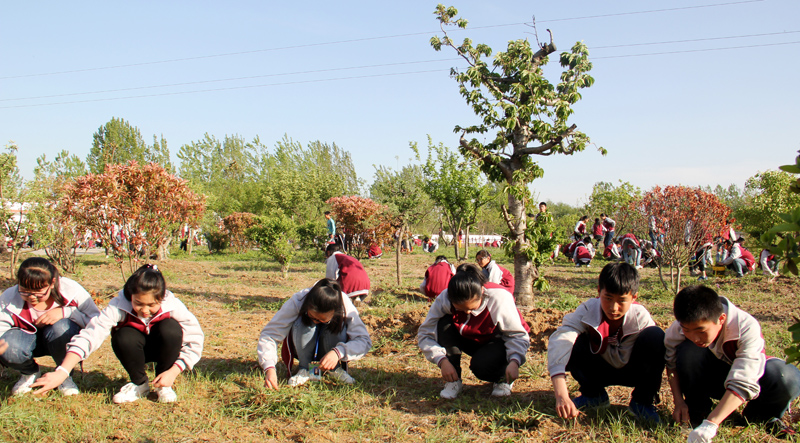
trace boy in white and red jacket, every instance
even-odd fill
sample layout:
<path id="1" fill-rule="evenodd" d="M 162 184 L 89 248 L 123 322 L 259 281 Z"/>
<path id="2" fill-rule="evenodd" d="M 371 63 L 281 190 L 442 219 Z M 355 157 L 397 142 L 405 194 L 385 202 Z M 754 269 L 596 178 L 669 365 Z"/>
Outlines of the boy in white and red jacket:
<path id="1" fill-rule="evenodd" d="M 370 284 L 370 280 L 362 264 L 355 258 L 341 252 L 341 247 L 337 244 L 329 244 L 326 248 L 326 278 L 338 281 L 341 285 L 342 291 L 348 295 L 354 303 L 358 304 L 362 301 L 365 301 L 369 294 Z"/>
<path id="2" fill-rule="evenodd" d="M 609 398 L 605 388 L 613 385 L 634 387 L 628 411 L 636 418 L 660 423 L 660 417 L 653 405 L 660 386 L 664 365 L 664 331 L 656 326 L 648 311 L 636 301 L 638 295 L 639 279 L 637 270 L 632 266 L 623 262 L 608 263 L 601 271 L 598 281 L 598 297 L 584 302 L 572 313 L 566 315 L 560 327 L 551 335 L 548 345 L 548 367 L 553 385 L 558 415 L 563 418 L 575 418 L 579 413 L 579 409 L 609 405 Z M 570 399 L 566 379 L 568 371 L 579 384 L 580 396 L 574 399 Z"/>
<path id="3" fill-rule="evenodd" d="M 451 278 L 455 273 L 455 267 L 449 263 L 444 255 L 439 255 L 431 266 L 427 268 L 424 279 L 420 286 L 420 291 L 432 302 L 442 291 L 446 289 Z"/>
<path id="4" fill-rule="evenodd" d="M 505 268 L 499 265 L 491 258 L 491 254 L 487 250 L 483 249 L 476 254 L 476 262 L 482 269 L 487 282 L 495 283 L 503 287 L 509 292 L 513 294 L 515 289 L 515 281 L 511 272 Z"/>
<path id="5" fill-rule="evenodd" d="M 667 330 L 665 339 L 667 372 L 675 406 L 673 417 L 676 421 L 690 423 L 695 428 L 689 436 L 688 442 L 711 442 L 723 420 L 741 405 L 748 402 L 742 413 L 749 422 L 766 422 L 768 431 L 778 435 L 795 434 L 781 420 L 791 401 L 800 394 L 800 370 L 780 359 L 767 357 L 765 353 L 765 344 L 758 321 L 710 288 L 698 285 L 685 288 L 676 295 L 672 309 L 676 320 Z M 719 399 L 717 406 L 712 409 L 712 399 Z"/>

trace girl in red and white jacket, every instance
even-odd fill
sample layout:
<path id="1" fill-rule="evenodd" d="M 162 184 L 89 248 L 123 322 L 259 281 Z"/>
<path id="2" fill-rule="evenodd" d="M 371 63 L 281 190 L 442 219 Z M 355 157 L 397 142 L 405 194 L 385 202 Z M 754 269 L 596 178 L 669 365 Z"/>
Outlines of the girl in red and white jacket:
<path id="1" fill-rule="evenodd" d="M 62 363 L 52 372 L 43 377 L 32 385 L 40 387 L 34 394 L 42 394 L 61 383 L 74 366 L 94 352 L 110 333 L 113 351 L 129 375 L 131 382 L 123 386 L 113 399 L 116 404 L 131 402 L 147 396 L 150 390 L 149 380 L 145 368 L 146 362 L 156 362 L 156 377 L 152 380 L 160 403 L 176 402 L 177 396 L 172 387 L 177 376 L 184 370 L 192 369 L 201 357 L 204 339 L 204 335 L 196 318 L 174 294 L 166 289 L 166 283 L 160 271 L 154 265 L 144 265 L 129 278 L 120 292 L 87 327 L 72 339 L 67 348 L 67 355 Z"/>
<path id="2" fill-rule="evenodd" d="M 33 257 L 22 262 L 17 274 L 19 284 L 8 289 L 0 297 L 0 337 L 7 348 L 5 355 L 0 356 L 0 364 L 18 370 L 21 374 L 19 381 L 12 387 L 12 394 L 21 395 L 30 391 L 31 386 L 40 375 L 39 367 L 34 358 L 50 354 L 57 365 L 61 364 L 67 354 L 67 344 L 90 320 L 98 315 L 99 311 L 88 292 L 77 282 L 60 276 L 57 268 L 45 258 Z M 58 387 L 62 395 L 74 395 L 80 392 L 67 373 Z"/>
<path id="3" fill-rule="evenodd" d="M 372 343 L 368 332 L 348 294 L 342 292 L 341 283 L 331 279 L 321 279 L 312 287 L 296 293 L 286 302 L 261 331 L 257 346 L 258 362 L 264 372 L 266 388 L 279 390 L 275 366 L 278 360 L 278 344 L 283 342 L 282 357 L 290 373 L 295 356 L 299 362 L 299 370 L 289 380 L 288 384 L 293 387 L 302 385 L 313 379 L 320 379 L 324 373 L 335 380 L 352 385 L 355 381 L 348 373 L 345 366 L 347 362 L 360 359 L 370 350 Z"/>
<path id="4" fill-rule="evenodd" d="M 460 364 L 462 352 L 472 356 L 470 368 L 475 376 L 479 379 L 493 383 L 492 396 L 510 396 L 514 381 L 519 375 L 519 367 L 524 364 L 530 341 L 529 328 L 516 307 L 512 294 L 498 284 L 487 283 L 480 267 L 466 262 L 458 267 L 448 286 L 434 301 L 417 335 L 418 344 L 427 360 L 439 366 L 445 385 L 439 396 L 446 399 L 456 398 L 462 389 L 461 370 Z"/>

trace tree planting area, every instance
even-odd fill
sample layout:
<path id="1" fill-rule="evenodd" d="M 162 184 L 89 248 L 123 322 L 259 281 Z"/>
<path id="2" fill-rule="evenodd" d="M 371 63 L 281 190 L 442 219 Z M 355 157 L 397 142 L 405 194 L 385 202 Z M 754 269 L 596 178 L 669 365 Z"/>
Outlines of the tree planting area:
<path id="1" fill-rule="evenodd" d="M 687 429 L 675 425 L 642 426 L 633 422 L 626 413 L 630 388 L 609 388 L 612 406 L 569 421 L 558 419 L 546 364 L 546 342 L 565 314 L 596 294 L 596 281 L 603 263 L 599 260 L 586 269 L 561 259 L 546 270 L 552 289 L 536 296 L 532 307 L 520 308 L 531 329 L 531 345 L 512 396 L 500 399 L 488 397 L 492 387 L 464 371 L 465 390 L 455 401 L 438 398 L 443 384 L 437 367 L 425 360 L 416 345 L 415 334 L 430 305 L 416 290 L 434 256 L 417 250 L 405 255 L 400 284 L 396 283 L 394 257 L 362 261 L 373 282 L 371 304 L 359 311 L 372 336 L 373 348 L 365 358 L 350 365 L 355 385 L 337 385 L 330 381 L 313 382 L 298 388 L 287 387 L 283 377 L 280 391 L 267 391 L 255 356 L 259 332 L 289 296 L 324 276 L 325 266 L 318 254 L 300 254 L 286 280 L 281 275 L 281 264 L 256 252 L 211 255 L 199 249 L 192 256 L 175 249 L 171 259 L 159 265 L 171 290 L 197 315 L 206 335 L 203 357 L 194 370 L 181 375 L 175 384 L 179 402 L 165 405 L 150 399 L 124 405 L 112 405 L 111 396 L 129 380 L 107 342 L 86 360 L 83 374 L 74 375 L 82 395 L 64 398 L 55 391 L 42 400 L 4 395 L 0 398 L 0 440 L 19 442 L 88 442 L 119 441 L 152 442 L 373 441 L 525 441 L 672 442 L 685 441 Z M 708 284 L 761 321 L 769 355 L 781 355 L 791 341 L 787 328 L 797 307 L 797 280 L 783 277 L 772 282 L 759 276 L 741 278 L 713 277 Z M 84 285 L 102 309 L 121 287 L 119 268 L 113 259 L 99 254 L 78 256 L 75 272 L 66 275 Z M 639 301 L 647 307 L 660 327 L 666 328 L 671 320 L 672 292 L 664 288 L 654 267 L 643 269 Z M 748 426 L 739 414 L 733 414 L 730 423 L 720 428 L 719 441 L 770 441 L 771 437 L 760 426 Z M 658 411 L 666 423 L 673 408 L 667 380 L 663 380 Z M 0 392 L 8 392 L 18 376 L 15 371 L 5 370 L 0 378 Z M 795 425 L 799 418 L 795 404 L 785 420 Z M 51 358 L 38 358 L 44 371 L 54 370 Z M 511 266 L 500 250 L 490 250 L 503 266 Z M 4 279 L 3 287 L 14 285 L 14 280 Z M 577 389 L 570 377 L 570 389 Z"/>

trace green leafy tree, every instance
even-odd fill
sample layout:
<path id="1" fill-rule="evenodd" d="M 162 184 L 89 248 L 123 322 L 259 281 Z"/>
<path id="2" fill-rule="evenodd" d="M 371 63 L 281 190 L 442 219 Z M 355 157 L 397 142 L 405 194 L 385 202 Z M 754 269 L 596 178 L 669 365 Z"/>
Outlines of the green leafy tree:
<path id="1" fill-rule="evenodd" d="M 23 212 L 29 208 L 26 204 L 26 191 L 17 164 L 17 145 L 11 140 L 6 146 L 6 152 L 0 154 L 0 206 L 0 213 L 3 223 L 3 232 L 5 240 L 1 242 L 0 250 L 4 251 L 8 248 L 12 254 L 9 263 L 10 278 L 15 279 L 16 265 L 22 248 L 27 238 L 27 220 Z"/>
<path id="2" fill-rule="evenodd" d="M 260 205 L 258 186 L 260 159 L 265 148 L 257 137 L 251 142 L 247 142 L 239 135 L 227 136 L 222 140 L 206 133 L 202 139 L 180 147 L 177 157 L 181 160 L 178 175 L 189 182 L 190 187 L 195 191 L 206 196 L 208 211 L 203 221 L 204 231 L 213 231 L 216 225 L 216 217 L 224 217 L 235 212 L 248 212 L 261 215 L 264 211 Z"/>
<path id="3" fill-rule="evenodd" d="M 31 229 L 34 233 L 37 247 L 44 250 L 49 259 L 67 272 L 73 272 L 76 261 L 77 246 L 83 239 L 85 231 L 79 229 L 76 220 L 61 206 L 66 184 L 77 178 L 87 174 L 86 165 L 80 158 L 65 151 L 60 151 L 51 162 L 44 154 L 37 159 L 37 165 L 34 170 L 34 180 L 28 184 L 29 191 L 27 199 L 32 204 L 27 216 Z"/>
<path id="4" fill-rule="evenodd" d="M 399 172 L 383 166 L 376 168 L 375 180 L 370 188 L 372 199 L 387 206 L 391 227 L 397 230 L 396 247 L 396 262 L 397 280 L 398 286 L 401 282 L 401 243 L 409 230 L 409 226 L 420 222 L 429 213 L 432 206 L 423 189 L 422 172 L 419 165 L 404 166 Z"/>
<path id="5" fill-rule="evenodd" d="M 250 239 L 260 245 L 260 250 L 280 264 L 283 278 L 287 278 L 290 264 L 297 251 L 298 236 L 296 223 L 289 217 L 278 211 L 275 215 L 258 217 L 258 224 L 248 229 L 247 234 Z"/>
<path id="6" fill-rule="evenodd" d="M 750 236 L 759 237 L 783 221 L 781 214 L 788 214 L 795 208 L 800 206 L 800 194 L 793 193 L 790 189 L 795 178 L 784 170 L 776 171 L 772 170 L 758 173 L 747 180 L 745 184 L 745 194 L 746 204 L 742 205 L 733 215 L 737 221 Z"/>
<path id="7" fill-rule="evenodd" d="M 610 182 L 596 182 L 585 208 L 586 215 L 593 215 L 592 219 L 598 217 L 603 213 L 611 217 L 617 222 L 617 232 L 623 232 L 634 227 L 625 225 L 623 218 L 620 215 L 620 211 L 624 208 L 628 207 L 631 202 L 638 200 L 642 197 L 642 190 L 626 181 L 618 180 L 619 184 L 615 185 Z M 573 227 L 576 220 L 573 221 Z M 569 231 L 572 232 L 572 226 Z"/>
<path id="8" fill-rule="evenodd" d="M 517 303 L 530 306 L 533 302 L 533 283 L 538 277 L 538 271 L 533 261 L 537 253 L 525 235 L 527 228 L 527 213 L 535 206 L 530 200 L 529 184 L 535 179 L 543 176 L 543 170 L 533 158 L 558 154 L 570 155 L 584 150 L 590 142 L 589 137 L 578 130 L 576 125 L 568 123 L 573 111 L 572 106 L 581 98 L 580 89 L 591 86 L 595 80 L 588 74 L 592 66 L 588 59 L 588 51 L 585 44 L 578 42 L 567 52 L 561 53 L 560 62 L 563 69 L 560 82 L 555 86 L 545 78 L 542 68 L 548 61 L 548 56 L 557 50 L 553 42 L 542 44 L 535 52 L 528 40 L 514 40 L 509 42 L 506 51 L 497 53 L 490 64 L 485 60 L 492 55 L 492 49 L 484 44 L 474 45 L 468 38 L 458 45 L 447 34 L 446 27 L 453 26 L 466 29 L 467 21 L 457 17 L 457 9 L 439 4 L 434 12 L 441 25 L 443 36 L 431 38 L 431 46 L 438 51 L 447 45 L 470 65 L 464 73 L 452 68 L 451 74 L 458 84 L 460 93 L 480 119 L 479 124 L 466 127 L 456 126 L 455 131 L 461 133 L 460 146 L 462 153 L 477 160 L 479 166 L 491 181 L 505 182 L 509 205 L 502 210 L 510 232 L 507 237 L 513 243 L 508 252 L 514 255 Z M 476 138 L 467 139 L 467 134 L 480 134 L 483 139 L 489 131 L 494 131 L 494 137 L 483 143 Z"/>
<path id="9" fill-rule="evenodd" d="M 349 153 L 338 147 L 335 143 L 331 145 L 319 141 L 311 142 L 305 147 L 285 136 L 284 139 L 276 143 L 272 151 L 263 155 L 261 160 L 260 195 L 265 209 L 272 210 L 279 209 L 301 222 L 319 221 L 327 208 L 326 201 L 333 197 L 357 194 L 361 184 L 358 178 Z"/>
<path id="10" fill-rule="evenodd" d="M 105 166 L 109 164 L 121 164 L 133 160 L 142 163 L 156 162 L 169 172 L 174 173 L 166 140 L 161 136 L 160 140 L 154 135 L 154 143 L 151 147 L 145 143 L 139 129 L 123 119 L 113 117 L 110 121 L 99 127 L 93 135 L 92 147 L 86 161 L 90 171 L 95 174 L 102 174 L 105 170 Z"/>
<path id="11" fill-rule="evenodd" d="M 798 276 L 800 260 L 800 204 L 796 203 L 792 206 L 783 208 L 783 212 L 778 213 L 780 222 L 761 235 L 760 240 L 761 245 L 777 256 L 782 264 L 782 272 Z M 788 183 L 786 189 L 794 197 L 800 196 L 800 154 L 795 158 L 795 164 L 781 166 L 780 170 L 788 174 L 791 179 Z M 792 345 L 786 348 L 785 352 L 789 363 L 800 361 L 800 320 L 796 322 L 788 328 L 792 338 Z"/>
<path id="12" fill-rule="evenodd" d="M 426 161 L 422 166 L 423 180 L 421 184 L 422 189 L 438 207 L 454 238 L 463 228 L 465 232 L 465 238 L 469 238 L 470 227 L 476 223 L 480 208 L 492 200 L 491 188 L 487 185 L 477 166 L 464 160 L 464 158 L 451 151 L 441 143 L 435 145 L 429 137 L 428 142 L 428 156 Z M 462 255 L 459 250 L 459 242 L 453 242 L 455 255 L 463 260 L 468 256 L 469 241 L 464 243 L 465 247 Z M 420 155 L 416 143 L 412 143 L 411 147 L 419 160 Z M 499 217 L 497 212 L 494 217 Z"/>

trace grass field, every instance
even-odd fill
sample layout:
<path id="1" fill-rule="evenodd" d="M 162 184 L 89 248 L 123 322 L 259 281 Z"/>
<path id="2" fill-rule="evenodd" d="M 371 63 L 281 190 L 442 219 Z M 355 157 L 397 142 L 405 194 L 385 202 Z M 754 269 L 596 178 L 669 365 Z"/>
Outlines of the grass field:
<path id="1" fill-rule="evenodd" d="M 438 368 L 424 360 L 415 343 L 415 331 L 427 312 L 427 303 L 416 290 L 433 256 L 419 252 L 403 256 L 402 284 L 396 284 L 394 255 L 363 262 L 372 280 L 373 294 L 371 303 L 360 312 L 372 335 L 374 347 L 366 357 L 350 366 L 356 385 L 337 385 L 328 381 L 268 393 L 256 362 L 256 342 L 260 331 L 288 296 L 324 277 L 324 264 L 319 254 L 297 258 L 287 279 L 281 279 L 279 265 L 258 254 L 210 256 L 202 251 L 191 256 L 173 252 L 172 259 L 159 264 L 170 288 L 197 315 L 206 335 L 203 358 L 193 371 L 181 375 L 175 384 L 179 402 L 164 405 L 151 400 L 115 406 L 110 397 L 129 380 L 107 343 L 85 361 L 85 374 L 74 377 L 83 394 L 65 398 L 55 392 L 40 400 L 30 396 L 10 397 L 10 390 L 19 374 L 6 368 L 0 377 L 0 440 L 12 442 L 151 442 L 372 441 L 513 441 L 684 442 L 687 429 L 671 425 L 643 428 L 625 416 L 630 393 L 628 388 L 610 388 L 612 407 L 566 422 L 556 416 L 546 364 L 546 342 L 564 314 L 596 294 L 596 277 L 604 263 L 596 262 L 589 268 L 575 268 L 564 261 L 542 270 L 551 283 L 551 291 L 536 296 L 535 306 L 522 311 L 531 328 L 531 347 L 511 398 L 490 399 L 491 387 L 464 372 L 465 391 L 454 401 L 439 400 L 440 381 Z M 781 356 L 790 339 L 787 329 L 798 306 L 797 279 L 781 278 L 772 283 L 757 276 L 741 278 L 711 278 L 707 283 L 761 321 L 769 354 Z M 123 284 L 116 264 L 100 255 L 81 256 L 76 273 L 70 276 L 91 291 L 101 309 Z M 644 269 L 639 299 L 664 329 L 671 323 L 671 294 L 660 286 L 656 270 Z M 747 426 L 737 414 L 722 428 L 715 442 L 772 441 L 759 426 Z M 673 407 L 666 380 L 662 385 L 660 411 L 666 423 Z M 54 369 L 51 357 L 38 359 L 45 372 Z M 502 265 L 512 267 L 499 250 L 492 252 Z M 796 425 L 800 415 L 794 412 L 786 418 Z M 4 288 L 15 284 L 9 279 L 0 279 Z"/>

